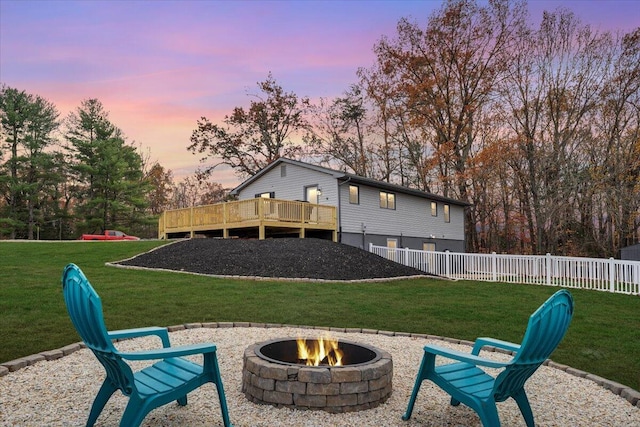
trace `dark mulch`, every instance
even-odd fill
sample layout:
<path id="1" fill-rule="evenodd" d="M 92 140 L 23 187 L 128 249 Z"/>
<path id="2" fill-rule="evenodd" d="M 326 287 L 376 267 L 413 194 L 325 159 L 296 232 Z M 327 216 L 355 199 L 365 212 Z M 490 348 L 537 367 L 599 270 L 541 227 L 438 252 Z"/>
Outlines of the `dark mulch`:
<path id="1" fill-rule="evenodd" d="M 124 265 L 174 270 L 215 275 L 227 275 L 338 280 L 353 280 L 424 275 L 421 271 L 396 263 L 355 247 L 319 239 L 280 238 L 263 240 L 235 239 L 193 239 L 181 241 L 162 247 L 118 264 Z"/>

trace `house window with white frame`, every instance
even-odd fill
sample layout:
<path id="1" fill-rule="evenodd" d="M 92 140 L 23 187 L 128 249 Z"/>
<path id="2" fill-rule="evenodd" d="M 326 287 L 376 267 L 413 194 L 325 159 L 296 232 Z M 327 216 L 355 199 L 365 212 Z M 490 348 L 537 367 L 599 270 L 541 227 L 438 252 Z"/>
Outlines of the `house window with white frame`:
<path id="1" fill-rule="evenodd" d="M 396 206 L 395 205 L 395 194 L 382 191 L 381 190 L 379 194 L 380 200 L 380 208 L 384 209 L 388 209 L 395 210 Z"/>
<path id="2" fill-rule="evenodd" d="M 433 201 L 431 203 L 431 216 L 433 217 L 437 217 L 437 202 Z"/>
<path id="3" fill-rule="evenodd" d="M 359 204 L 359 187 L 355 185 L 349 185 L 349 203 L 352 204 Z"/>
<path id="4" fill-rule="evenodd" d="M 433 252 L 436 250 L 436 243 L 434 242 L 423 242 L 423 246 L 422 250 L 424 251 L 428 251 Z"/>
<path id="5" fill-rule="evenodd" d="M 450 223 L 450 206 L 447 204 L 443 205 L 444 219 L 446 223 Z"/>

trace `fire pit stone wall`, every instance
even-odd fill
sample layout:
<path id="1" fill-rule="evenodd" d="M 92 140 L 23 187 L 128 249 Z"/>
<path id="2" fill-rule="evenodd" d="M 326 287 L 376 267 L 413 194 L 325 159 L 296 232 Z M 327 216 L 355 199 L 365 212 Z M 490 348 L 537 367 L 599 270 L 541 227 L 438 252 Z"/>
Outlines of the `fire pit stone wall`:
<path id="1" fill-rule="evenodd" d="M 390 353 L 380 350 L 381 358 L 373 363 L 360 365 L 336 367 L 312 367 L 277 364 L 258 357 L 256 351 L 259 343 L 246 348 L 243 359 L 243 369 L 242 390 L 247 398 L 254 403 L 270 404 L 279 407 L 322 410 L 333 413 L 352 412 L 374 408 L 387 400 L 392 391 L 393 364 Z"/>

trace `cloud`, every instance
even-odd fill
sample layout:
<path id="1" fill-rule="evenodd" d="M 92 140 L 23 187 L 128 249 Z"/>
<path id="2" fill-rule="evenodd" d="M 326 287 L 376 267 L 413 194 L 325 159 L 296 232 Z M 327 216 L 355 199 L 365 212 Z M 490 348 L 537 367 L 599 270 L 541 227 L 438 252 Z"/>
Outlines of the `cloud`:
<path id="1" fill-rule="evenodd" d="M 151 149 L 151 156 L 178 176 L 192 173 L 199 166 L 198 158 L 187 151 L 190 135 L 202 115 L 218 123 L 237 106 L 249 106 L 248 92 L 257 92 L 256 84 L 272 72 L 276 80 L 285 90 L 314 99 L 340 96 L 356 79 L 357 68 L 371 66 L 374 60 L 373 45 L 384 35 L 393 37 L 398 19 L 408 17 L 424 24 L 430 14 L 442 4 L 436 1 L 160 1 L 152 2 L 76 1 L 2 1 L 0 5 L 0 82 L 48 98 L 65 115 L 77 108 L 83 99 L 96 98 L 102 102 L 113 123 L 122 129 L 129 139 Z M 633 28 L 640 20 L 635 0 L 610 2 L 574 2 L 549 0 L 528 2 L 532 16 L 540 16 L 543 9 L 552 10 L 563 4 L 574 10 L 584 21 L 601 25 L 604 29 Z M 236 178 L 227 170 L 218 177 L 229 183 Z"/>

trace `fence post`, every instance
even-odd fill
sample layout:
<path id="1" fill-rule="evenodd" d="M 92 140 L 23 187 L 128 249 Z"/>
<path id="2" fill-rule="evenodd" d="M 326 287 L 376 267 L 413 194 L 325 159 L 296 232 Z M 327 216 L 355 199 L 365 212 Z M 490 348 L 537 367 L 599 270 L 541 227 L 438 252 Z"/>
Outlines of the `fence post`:
<path id="1" fill-rule="evenodd" d="M 616 272 L 614 258 L 610 257 L 608 261 L 609 273 L 609 287 L 610 287 L 609 291 L 611 292 L 615 292 L 615 280 Z"/>
<path id="2" fill-rule="evenodd" d="M 409 248 L 405 247 L 404 249 L 403 247 L 404 255 L 404 265 L 409 266 L 410 266 L 409 259 Z"/>
<path id="3" fill-rule="evenodd" d="M 551 285 L 551 267 L 552 263 L 551 254 L 547 252 L 546 257 L 546 285 Z"/>
<path id="4" fill-rule="evenodd" d="M 492 281 L 496 282 L 497 280 L 497 256 L 496 252 L 492 252 Z"/>
<path id="5" fill-rule="evenodd" d="M 450 254 L 449 250 L 446 250 L 445 253 L 445 276 L 450 278 L 451 275 L 450 270 Z"/>
<path id="6" fill-rule="evenodd" d="M 371 241 L 369 244 L 369 252 L 373 252 L 373 244 Z"/>

